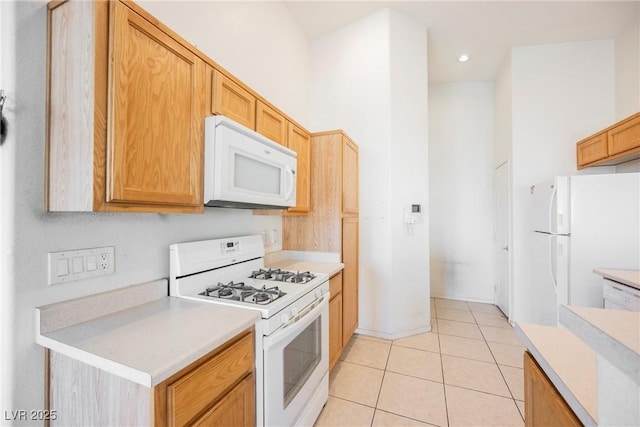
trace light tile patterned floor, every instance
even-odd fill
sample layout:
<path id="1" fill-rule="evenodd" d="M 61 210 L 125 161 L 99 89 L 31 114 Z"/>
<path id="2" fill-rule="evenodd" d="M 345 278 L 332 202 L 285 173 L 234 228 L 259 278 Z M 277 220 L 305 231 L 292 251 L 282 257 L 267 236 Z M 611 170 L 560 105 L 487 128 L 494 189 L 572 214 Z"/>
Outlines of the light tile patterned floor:
<path id="1" fill-rule="evenodd" d="M 391 341 L 362 335 L 354 335 L 330 375 L 329 399 L 315 425 L 319 427 L 329 426 L 523 426 L 524 397 L 523 378 L 523 347 L 517 335 L 499 310 L 494 305 L 442 299 L 431 299 L 432 332 Z"/>

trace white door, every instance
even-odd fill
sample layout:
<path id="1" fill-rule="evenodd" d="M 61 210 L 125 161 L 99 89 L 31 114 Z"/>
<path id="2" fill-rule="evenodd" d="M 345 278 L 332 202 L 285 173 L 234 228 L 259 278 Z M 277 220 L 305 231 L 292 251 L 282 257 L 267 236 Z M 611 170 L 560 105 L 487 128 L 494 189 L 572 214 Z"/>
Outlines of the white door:
<path id="1" fill-rule="evenodd" d="M 509 162 L 505 162 L 496 169 L 494 175 L 494 244 L 495 266 L 495 300 L 496 304 L 508 318 L 510 315 L 510 297 L 511 293 L 510 278 L 510 274 L 511 268 L 509 247 L 510 241 L 510 202 L 509 179 L 510 169 Z"/>

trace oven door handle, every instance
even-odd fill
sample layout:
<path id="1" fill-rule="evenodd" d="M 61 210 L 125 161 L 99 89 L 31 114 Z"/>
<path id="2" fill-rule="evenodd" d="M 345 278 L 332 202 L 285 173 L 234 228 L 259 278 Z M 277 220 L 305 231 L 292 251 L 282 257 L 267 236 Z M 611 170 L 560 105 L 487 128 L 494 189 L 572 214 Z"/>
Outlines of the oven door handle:
<path id="1" fill-rule="evenodd" d="M 294 338 L 316 319 L 327 306 L 328 304 L 328 292 L 320 298 L 316 300 L 283 326 L 277 330 L 272 335 L 265 337 L 264 344 L 264 349 L 266 350 L 279 344 L 280 342 L 289 338 Z"/>

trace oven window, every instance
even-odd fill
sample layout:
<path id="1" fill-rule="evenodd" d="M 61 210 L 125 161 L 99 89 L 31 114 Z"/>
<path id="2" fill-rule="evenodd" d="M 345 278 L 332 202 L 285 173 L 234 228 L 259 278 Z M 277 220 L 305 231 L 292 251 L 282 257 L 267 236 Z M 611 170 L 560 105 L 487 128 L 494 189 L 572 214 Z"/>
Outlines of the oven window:
<path id="1" fill-rule="evenodd" d="M 283 367 L 284 377 L 284 408 L 286 408 L 304 385 L 306 381 L 320 363 L 321 357 L 321 326 L 320 317 L 318 317 L 288 345 L 284 349 Z"/>

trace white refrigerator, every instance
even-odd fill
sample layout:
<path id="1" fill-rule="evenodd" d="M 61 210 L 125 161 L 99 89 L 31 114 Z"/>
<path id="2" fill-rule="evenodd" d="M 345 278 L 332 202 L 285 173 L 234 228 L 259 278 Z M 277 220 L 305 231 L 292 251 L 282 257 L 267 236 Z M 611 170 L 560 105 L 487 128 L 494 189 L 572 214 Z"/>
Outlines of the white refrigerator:
<path id="1" fill-rule="evenodd" d="M 603 307 L 603 291 L 602 278 L 592 272 L 594 268 L 629 269 L 640 270 L 640 173 L 621 173 L 616 174 L 557 177 L 551 181 L 536 185 L 531 189 L 532 201 L 531 273 L 529 279 L 531 303 L 536 305 L 533 318 L 526 321 L 555 326 L 558 322 L 558 310 L 560 304 L 596 307 Z"/>

